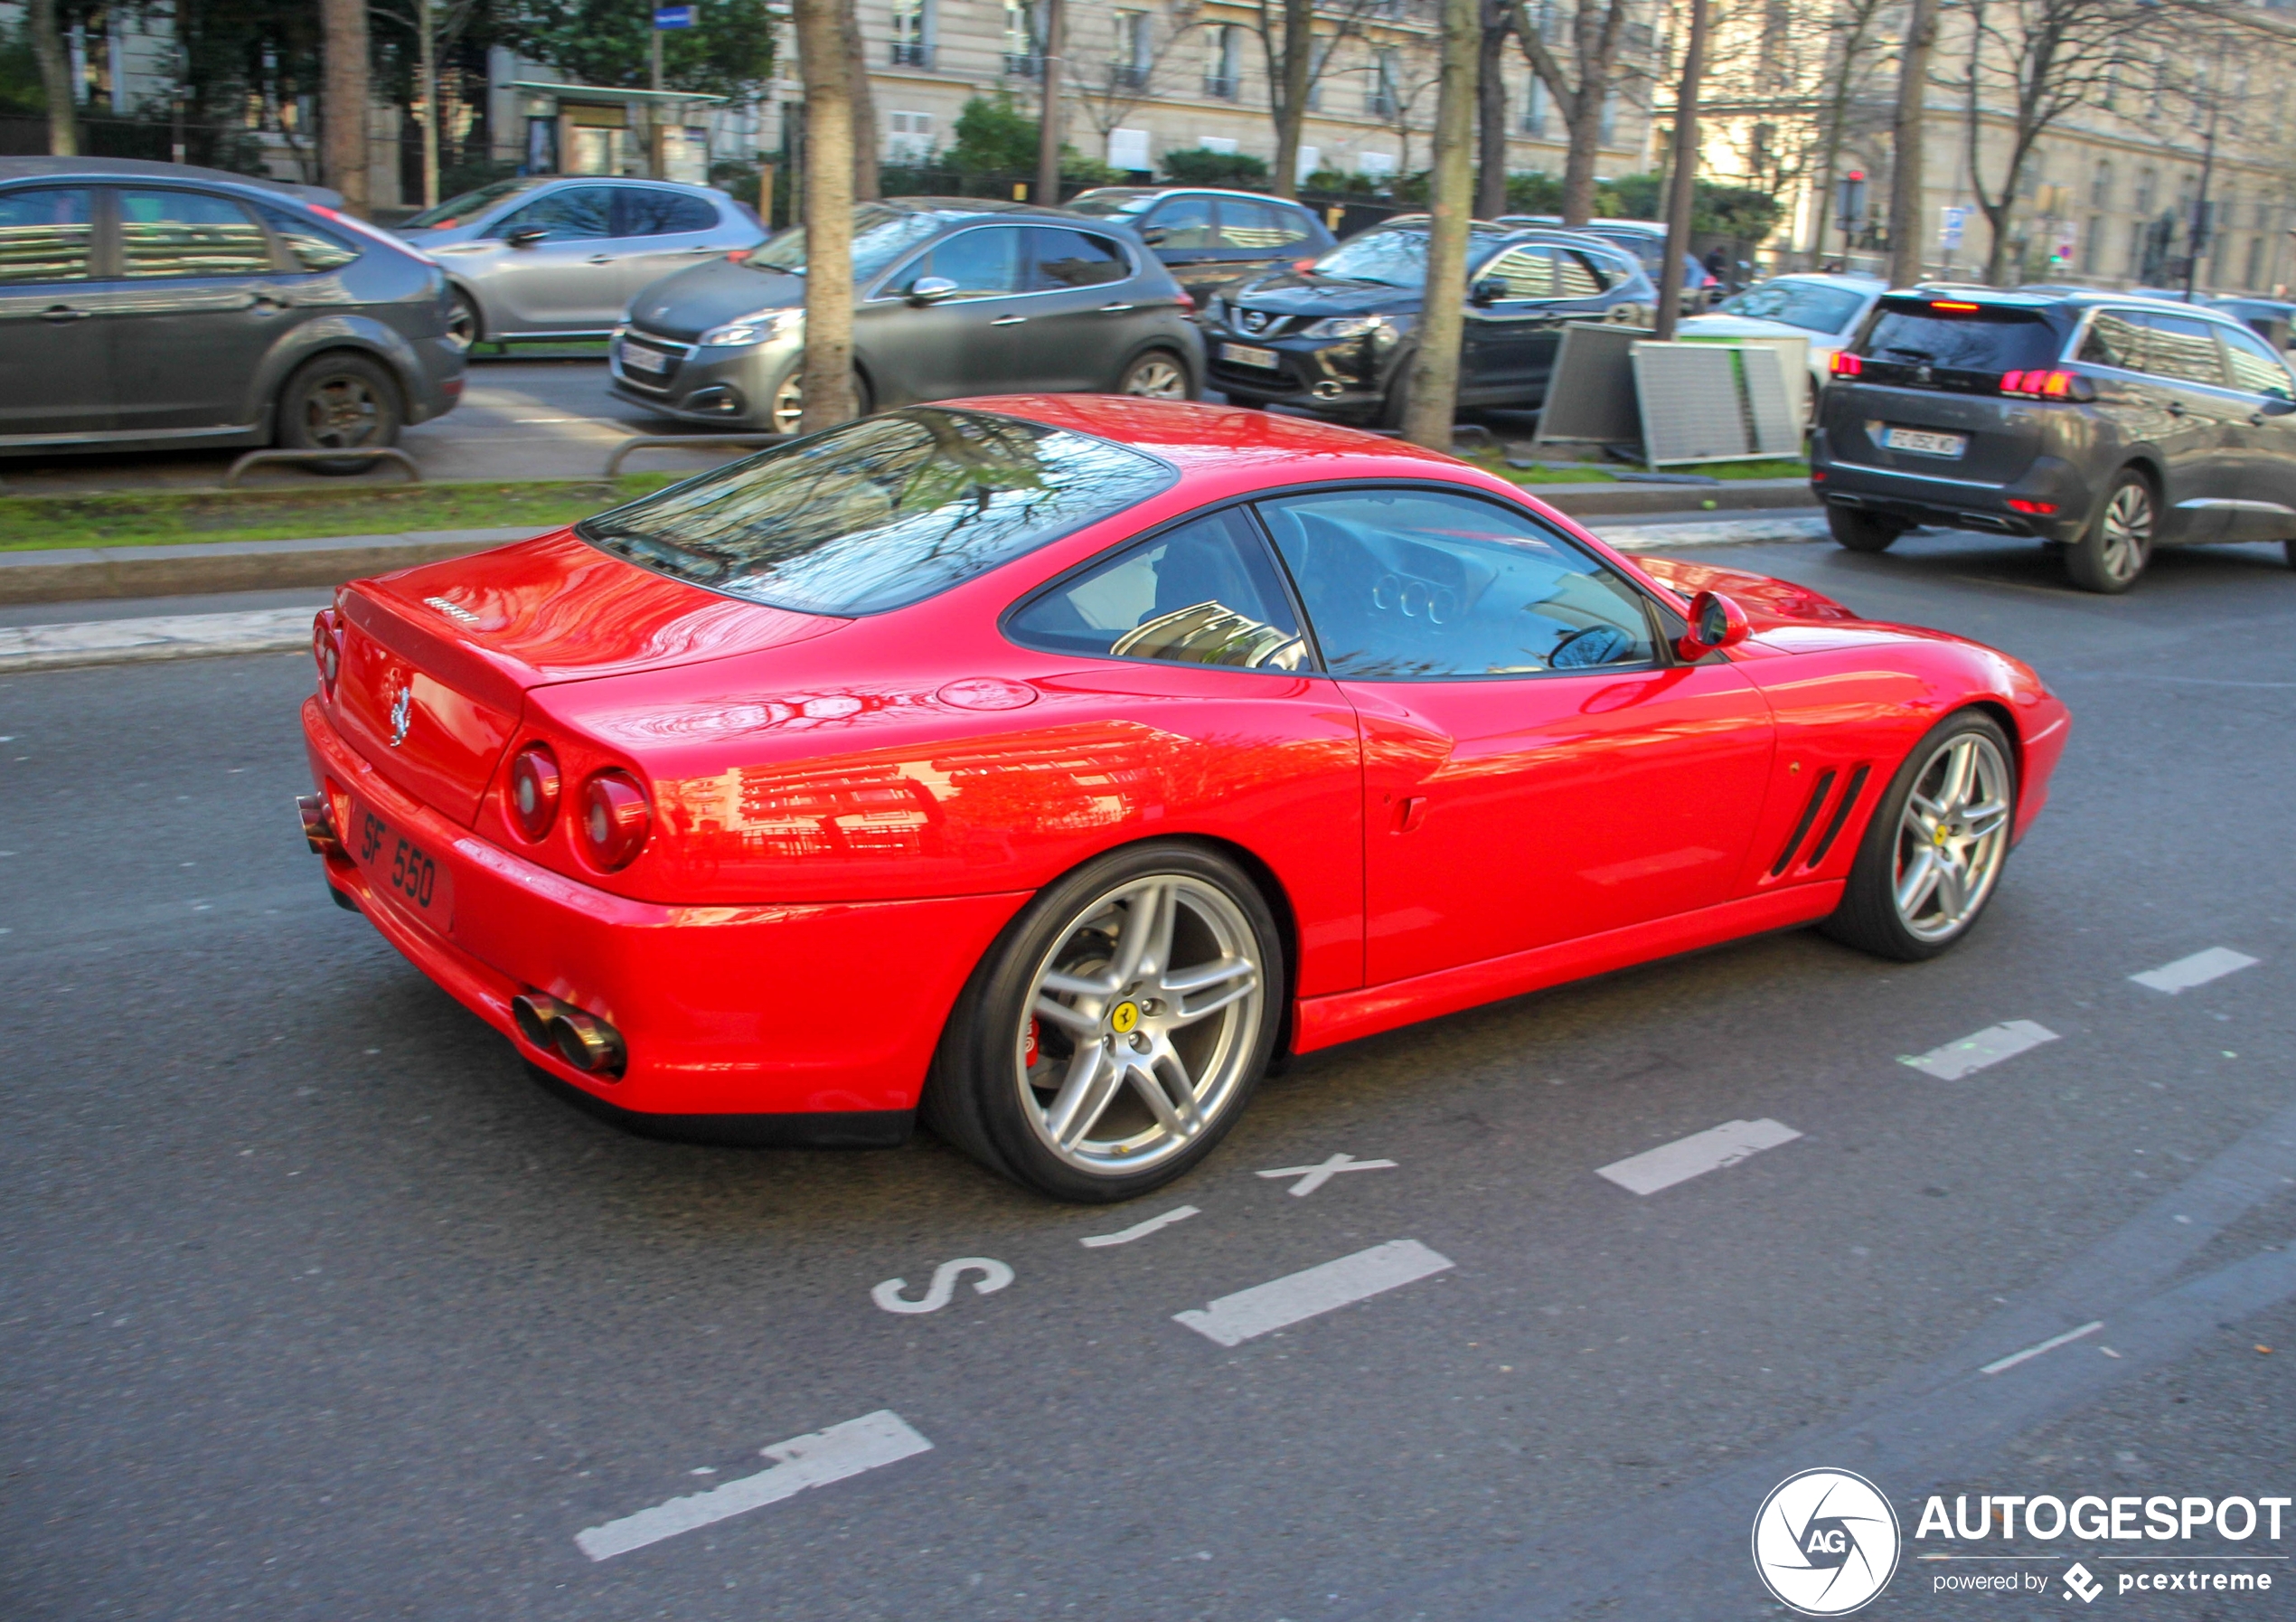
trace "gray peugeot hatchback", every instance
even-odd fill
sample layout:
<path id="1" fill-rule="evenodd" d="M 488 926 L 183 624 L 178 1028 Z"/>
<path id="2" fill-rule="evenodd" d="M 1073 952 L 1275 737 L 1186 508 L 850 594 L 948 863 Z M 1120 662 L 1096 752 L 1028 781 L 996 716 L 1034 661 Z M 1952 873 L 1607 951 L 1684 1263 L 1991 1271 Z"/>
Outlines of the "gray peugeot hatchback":
<path id="1" fill-rule="evenodd" d="M 2060 552 L 2072 582 L 2088 590 L 2120 593 L 2136 581 L 2156 547 L 2235 542 L 2283 542 L 2296 566 L 2296 382 L 2284 360 L 2242 322 L 2210 310 L 2081 289 L 2016 292 L 1939 287 L 1889 293 L 1835 361 L 1811 442 L 1811 479 L 1837 541 L 1854 551 L 1880 552 L 1919 524 L 2034 537 Z"/>

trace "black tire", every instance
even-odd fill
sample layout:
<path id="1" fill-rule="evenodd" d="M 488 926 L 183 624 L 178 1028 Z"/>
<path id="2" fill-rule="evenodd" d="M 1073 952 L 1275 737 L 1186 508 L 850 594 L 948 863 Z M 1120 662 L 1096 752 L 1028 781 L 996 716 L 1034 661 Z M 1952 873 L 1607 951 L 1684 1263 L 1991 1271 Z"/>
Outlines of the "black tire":
<path id="1" fill-rule="evenodd" d="M 2150 479 L 2136 468 L 2124 468 L 2117 475 L 2104 500 L 2083 533 L 2062 554 L 2067 577 L 2080 589 L 2103 594 L 2120 594 L 2133 586 L 2149 562 L 2158 533 L 2160 503 Z"/>
<path id="2" fill-rule="evenodd" d="M 485 341 L 484 316 L 475 299 L 462 288 L 455 288 L 450 295 L 447 337 L 458 350 L 466 354 L 478 344 Z"/>
<path id="3" fill-rule="evenodd" d="M 1199 397 L 1199 386 L 1185 359 L 1172 351 L 1154 348 L 1133 359 L 1119 380 L 1116 393 L 1139 397 L 1193 401 Z"/>
<path id="4" fill-rule="evenodd" d="M 921 1103 L 922 1119 L 933 1132 L 992 1169 L 1053 1198 L 1084 1203 L 1113 1203 L 1143 1194 L 1184 1174 L 1209 1155 L 1244 1111 L 1268 1063 L 1283 1023 L 1287 987 L 1282 936 L 1264 898 L 1247 875 L 1225 856 L 1190 844 L 1157 842 L 1127 847 L 1090 862 L 1045 889 L 1003 932 L 973 975 L 948 1020 Z M 1079 941 L 1101 938 L 1111 955 L 1122 952 L 1121 934 L 1091 929 L 1094 919 L 1130 919 L 1138 900 L 1118 913 L 1108 904 L 1125 890 L 1161 879 L 1197 907 L 1209 901 L 1237 940 L 1248 939 L 1256 984 L 1232 1014 L 1210 1012 L 1177 1030 L 1203 1032 L 1216 1057 L 1185 1072 L 1211 1106 L 1192 1133 L 1176 1134 L 1149 1122 L 1142 1170 L 1122 1171 L 1111 1157 L 1091 1167 L 1089 1126 L 1079 1132 L 1077 1154 L 1057 1152 L 1047 1120 L 1067 1067 L 1087 1059 L 1095 1043 L 1032 1016 L 1038 976 L 1049 964 L 1079 962 L 1068 955 Z M 1096 1042 L 1101 1051 L 1127 1055 L 1115 1031 L 1136 1032 L 1126 1040 L 1145 1052 L 1151 1015 L 1170 1013 L 1190 994 L 1176 991 L 1169 1005 L 1146 994 L 1159 986 L 1119 990 L 1096 1010 L 1079 997 L 1088 1019 L 1109 1028 Z M 1091 1123 L 1142 1114 L 1137 1085 L 1109 1083 L 1110 1102 Z M 1204 924 L 1174 927 L 1171 957 L 1193 949 L 1181 937 Z M 1099 959 L 1095 967 L 1068 972 L 1100 974 L 1114 966 Z"/>
<path id="5" fill-rule="evenodd" d="M 1984 712 L 1967 708 L 1946 717 L 1923 737 L 1892 778 L 1867 826 L 1838 909 L 1819 926 L 1834 938 L 1887 959 L 1912 962 L 1934 957 L 1960 941 L 1976 925 L 1997 889 L 2008 856 L 2018 793 L 2015 752 L 2003 729 Z M 1993 751 L 2006 808 L 2001 814 L 1998 848 L 1988 853 L 1981 889 L 1966 914 L 1942 933 L 1911 925 L 1897 902 L 1902 837 L 1912 837 L 1904 824 L 1916 785 L 1947 750 L 1969 737 Z"/>
<path id="6" fill-rule="evenodd" d="M 1409 380 L 1410 360 L 1407 356 L 1396 368 L 1392 381 L 1374 417 L 1374 426 L 1383 429 L 1400 430 L 1404 426 L 1409 407 Z"/>
<path id="7" fill-rule="evenodd" d="M 2284 553 L 2290 568 L 2296 569 L 2296 538 L 2291 538 L 2283 542 Z"/>
<path id="8" fill-rule="evenodd" d="M 334 352 L 311 360 L 292 374 L 278 398 L 276 439 L 281 448 L 303 450 L 345 450 L 396 445 L 403 418 L 397 382 L 380 363 L 353 352 Z M 315 470 L 333 476 L 360 473 L 374 464 L 372 458 L 347 457 L 310 463 Z"/>
<path id="9" fill-rule="evenodd" d="M 1901 520 L 1848 506 L 1829 505 L 1826 512 L 1830 531 L 1839 544 L 1850 551 L 1864 553 L 1877 553 L 1887 550 L 1910 526 Z"/>

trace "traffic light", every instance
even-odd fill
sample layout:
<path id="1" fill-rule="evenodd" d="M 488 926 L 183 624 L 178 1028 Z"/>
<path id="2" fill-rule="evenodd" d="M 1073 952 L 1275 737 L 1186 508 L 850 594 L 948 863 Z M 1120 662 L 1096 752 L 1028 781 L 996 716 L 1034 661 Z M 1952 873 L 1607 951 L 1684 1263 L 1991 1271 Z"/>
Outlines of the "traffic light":
<path id="1" fill-rule="evenodd" d="M 1854 235 L 1864 229 L 1866 218 L 1867 196 L 1867 179 L 1863 170 L 1852 170 L 1842 175 L 1838 182 L 1837 214 L 1842 230 L 1848 234 Z"/>

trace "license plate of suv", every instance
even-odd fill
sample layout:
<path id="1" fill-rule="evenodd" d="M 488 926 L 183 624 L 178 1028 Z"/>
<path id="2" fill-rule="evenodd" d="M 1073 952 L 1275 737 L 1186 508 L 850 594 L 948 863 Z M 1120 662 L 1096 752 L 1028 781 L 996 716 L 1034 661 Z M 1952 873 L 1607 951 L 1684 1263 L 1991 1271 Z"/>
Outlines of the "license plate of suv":
<path id="1" fill-rule="evenodd" d="M 658 352 L 626 342 L 622 347 L 620 358 L 626 369 L 657 374 L 666 371 L 667 358 Z"/>
<path id="2" fill-rule="evenodd" d="M 1276 352 L 1260 347 L 1224 343 L 1219 345 L 1219 357 L 1223 362 L 1270 370 L 1276 369 L 1280 363 Z"/>
<path id="3" fill-rule="evenodd" d="M 1881 431 L 1880 441 L 1885 448 L 1948 458 L 1959 458 L 1964 454 L 1968 442 L 1966 435 L 1887 426 Z"/>

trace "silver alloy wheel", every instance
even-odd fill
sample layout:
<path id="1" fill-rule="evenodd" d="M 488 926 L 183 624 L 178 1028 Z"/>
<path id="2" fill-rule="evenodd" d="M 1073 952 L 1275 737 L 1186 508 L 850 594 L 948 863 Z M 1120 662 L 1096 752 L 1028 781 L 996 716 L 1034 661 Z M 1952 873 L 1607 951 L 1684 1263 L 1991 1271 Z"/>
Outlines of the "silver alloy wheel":
<path id="1" fill-rule="evenodd" d="M 2113 490 L 2101 522 L 2101 561 L 2105 573 L 2117 583 L 2133 580 L 2144 569 L 2151 548 L 2154 523 L 2150 489 L 2140 480 L 2131 479 Z"/>
<path id="2" fill-rule="evenodd" d="M 1215 885 L 1189 874 L 1160 873 L 1126 881 L 1080 909 L 1037 965 L 1013 1038 L 1014 1073 L 1025 1119 L 1045 1146 L 1067 1165 L 1094 1175 L 1133 1174 L 1181 1153 L 1222 1117 L 1246 1083 L 1266 1003 L 1252 928 L 1238 905 Z"/>
<path id="3" fill-rule="evenodd" d="M 773 432 L 793 434 L 800 430 L 803 414 L 803 377 L 801 372 L 792 371 L 776 387 L 772 402 L 771 418 Z"/>
<path id="4" fill-rule="evenodd" d="M 1158 399 L 1184 400 L 1187 394 L 1187 377 L 1180 364 L 1162 355 L 1151 355 L 1137 363 L 1127 373 L 1122 391 L 1132 396 Z"/>
<path id="5" fill-rule="evenodd" d="M 477 341 L 478 321 L 476 313 L 466 297 L 458 294 L 452 298 L 447 322 L 447 337 L 453 347 L 466 354 Z"/>
<path id="6" fill-rule="evenodd" d="M 327 379 L 309 392 L 303 404 L 305 433 L 311 447 L 331 449 L 352 448 L 365 445 L 377 435 L 382 410 L 372 388 L 363 378 L 344 374 Z"/>
<path id="7" fill-rule="evenodd" d="M 1915 776 L 1900 820 L 1892 874 L 1896 910 L 1901 924 L 1920 941 L 1934 943 L 1953 938 L 1979 912 L 2000 874 L 2008 848 L 2011 812 L 2009 769 L 1996 743 L 1981 732 L 1962 732 L 1941 743 Z"/>

